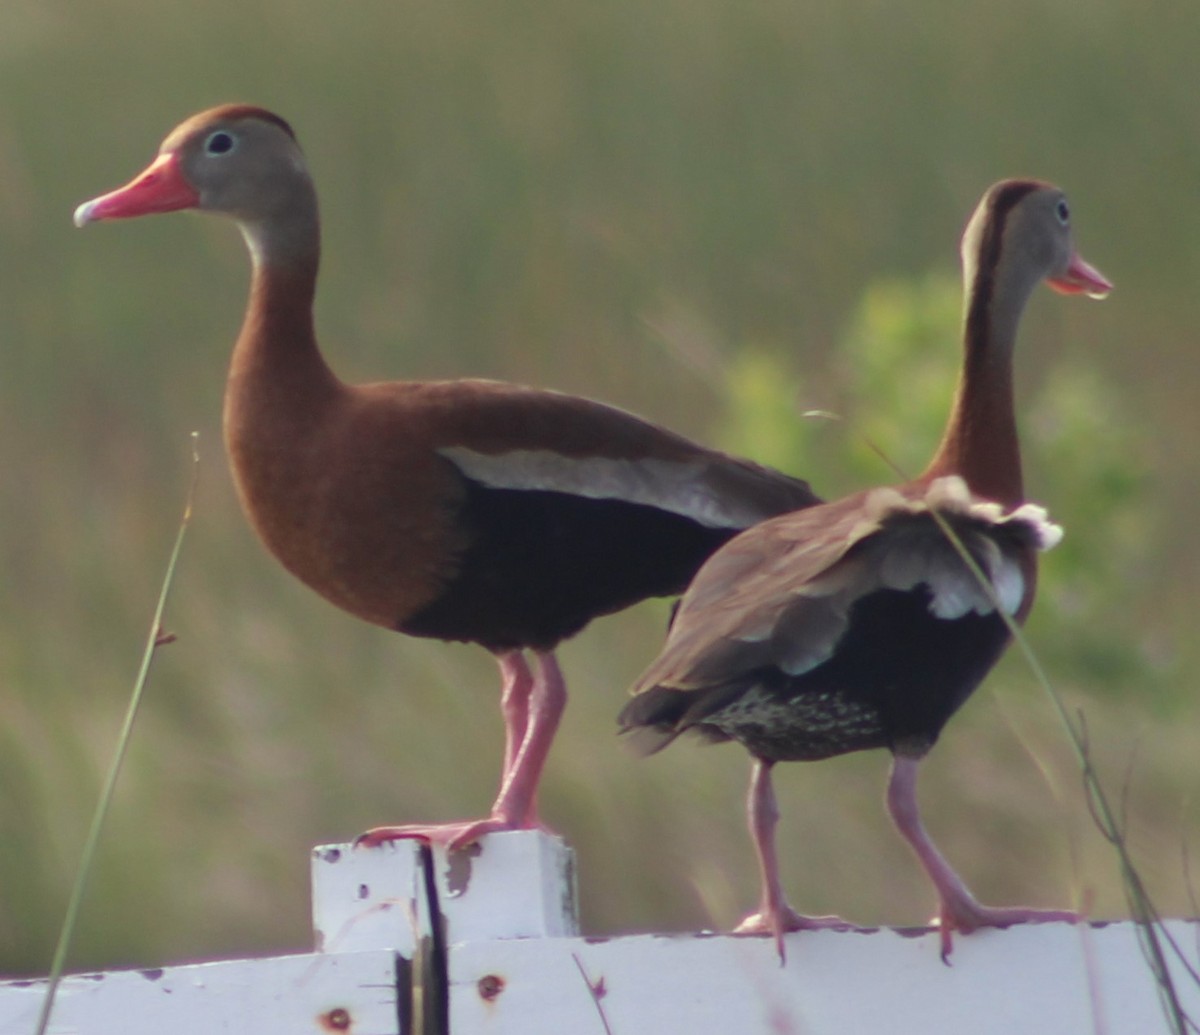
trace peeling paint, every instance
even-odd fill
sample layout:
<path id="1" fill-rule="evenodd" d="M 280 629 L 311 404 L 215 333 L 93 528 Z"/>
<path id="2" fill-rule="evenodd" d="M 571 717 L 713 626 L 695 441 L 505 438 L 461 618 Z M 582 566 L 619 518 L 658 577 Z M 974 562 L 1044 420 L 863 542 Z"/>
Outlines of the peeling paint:
<path id="1" fill-rule="evenodd" d="M 460 896 L 466 892 L 470 883 L 472 872 L 472 859 L 482 854 L 482 849 L 478 843 L 473 843 L 460 850 L 448 852 L 445 879 L 448 894 L 452 897 Z"/>
<path id="2" fill-rule="evenodd" d="M 917 927 L 894 927 L 889 929 L 902 938 L 911 939 L 915 939 L 927 936 L 938 932 L 938 928 L 931 926 L 921 926 Z"/>
<path id="3" fill-rule="evenodd" d="M 575 931 L 578 931 L 578 897 L 576 879 L 575 856 L 573 852 L 567 852 L 565 856 L 561 883 L 562 903 L 561 907 L 563 916 L 568 917 L 575 926 Z"/>

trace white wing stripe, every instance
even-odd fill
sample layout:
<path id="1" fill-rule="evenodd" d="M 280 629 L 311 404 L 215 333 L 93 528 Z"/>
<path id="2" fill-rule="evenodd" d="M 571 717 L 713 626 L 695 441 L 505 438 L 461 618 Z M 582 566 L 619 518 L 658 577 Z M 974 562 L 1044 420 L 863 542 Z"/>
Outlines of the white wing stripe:
<path id="1" fill-rule="evenodd" d="M 579 458 L 566 456 L 549 450 L 515 450 L 492 455 L 457 446 L 438 450 L 466 476 L 488 487 L 500 489 L 553 491 L 594 499 L 610 499 L 651 506 L 689 518 L 709 528 L 746 528 L 766 517 L 758 509 L 714 492 L 705 479 L 705 464 L 698 462 L 677 462 L 651 458 L 632 460 L 599 457 Z"/>

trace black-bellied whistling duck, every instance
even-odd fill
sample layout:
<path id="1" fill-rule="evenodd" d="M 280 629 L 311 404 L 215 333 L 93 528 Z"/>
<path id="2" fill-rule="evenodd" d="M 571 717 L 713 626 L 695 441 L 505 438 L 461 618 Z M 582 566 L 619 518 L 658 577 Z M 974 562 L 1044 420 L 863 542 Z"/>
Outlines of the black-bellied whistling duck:
<path id="1" fill-rule="evenodd" d="M 466 822 L 377 828 L 362 836 L 367 843 L 417 836 L 458 847 L 491 831 L 537 826 L 536 788 L 566 697 L 553 648 L 597 616 L 617 611 L 647 597 L 680 593 L 705 558 L 736 533 L 765 518 L 817 502 L 806 483 L 705 448 L 620 410 L 568 395 L 483 380 L 345 385 L 325 365 L 314 334 L 312 312 L 319 257 L 318 209 L 314 187 L 292 129 L 281 117 L 256 107 L 229 104 L 193 116 L 168 135 L 155 161 L 128 185 L 78 207 L 76 224 L 194 208 L 233 217 L 253 257 L 249 302 L 229 372 L 224 413 L 226 441 L 241 502 L 261 540 L 288 570 L 333 603 L 364 620 L 412 635 L 479 643 L 496 654 L 502 673 L 506 744 L 499 795 L 488 818 Z"/>
<path id="2" fill-rule="evenodd" d="M 741 740 L 755 759 L 747 809 L 764 885 L 760 907 L 739 929 L 773 934 L 782 960 L 784 931 L 838 925 L 837 918 L 804 918 L 789 908 L 780 885 L 774 835 L 778 816 L 770 774 L 776 761 L 821 759 L 857 750 L 888 747 L 894 758 L 887 796 L 888 811 L 937 889 L 943 953 L 949 953 L 952 932 L 1036 920 L 1076 918 L 1071 912 L 988 908 L 975 899 L 934 846 L 921 824 L 915 792 L 916 765 L 1010 642 L 1010 628 L 1000 610 L 1021 623 L 1034 601 L 1037 552 L 1054 544 L 1061 534 L 1040 507 L 1025 502 L 1013 402 L 1012 355 L 1019 318 L 1034 288 L 1043 279 L 1062 292 L 1104 296 L 1112 285 L 1078 256 L 1072 244 L 1067 200 L 1049 184 L 1017 179 L 990 187 L 966 227 L 962 243 L 965 296 L 964 362 L 952 412 L 941 443 L 925 472 L 912 482 L 865 492 L 765 522 L 736 537 L 706 562 L 682 599 L 665 647 L 641 678 L 618 721 L 655 751 L 689 728 L 713 740 Z M 966 550 L 991 584 L 985 587 L 961 557 Z"/>

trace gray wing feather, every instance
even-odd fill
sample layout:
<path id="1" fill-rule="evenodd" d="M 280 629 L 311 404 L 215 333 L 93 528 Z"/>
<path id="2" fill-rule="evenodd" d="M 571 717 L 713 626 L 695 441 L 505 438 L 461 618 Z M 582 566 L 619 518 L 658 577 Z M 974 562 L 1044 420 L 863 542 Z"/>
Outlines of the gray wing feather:
<path id="1" fill-rule="evenodd" d="M 635 693 L 658 687 L 697 691 L 740 682 L 749 671 L 771 665 L 791 675 L 800 675 L 829 659 L 846 630 L 855 601 L 881 588 L 908 591 L 926 585 L 931 595 L 930 612 L 945 620 L 995 610 L 996 602 L 1015 615 L 1027 592 L 1024 558 L 1030 549 L 1052 546 L 1061 532 L 1032 504 L 1005 515 L 995 504 L 968 496 L 959 479 L 940 479 L 931 485 L 874 491 L 765 522 L 736 537 L 708 561 L 685 594 L 663 652 L 638 681 Z M 931 514 L 935 509 L 992 583 L 984 587 L 964 563 L 958 548 Z"/>

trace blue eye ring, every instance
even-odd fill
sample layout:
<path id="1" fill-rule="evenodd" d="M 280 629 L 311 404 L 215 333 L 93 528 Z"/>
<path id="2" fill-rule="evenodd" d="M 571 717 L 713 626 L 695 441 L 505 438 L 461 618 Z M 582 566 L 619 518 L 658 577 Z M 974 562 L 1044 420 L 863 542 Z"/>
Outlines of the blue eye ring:
<path id="1" fill-rule="evenodd" d="M 226 130 L 216 130 L 209 135 L 204 143 L 204 150 L 206 154 L 219 157 L 233 152 L 236 148 L 237 138 Z"/>
<path id="2" fill-rule="evenodd" d="M 1065 199 L 1060 199 L 1057 203 L 1055 211 L 1060 223 L 1065 227 L 1069 224 L 1070 213 L 1068 204 Z"/>

